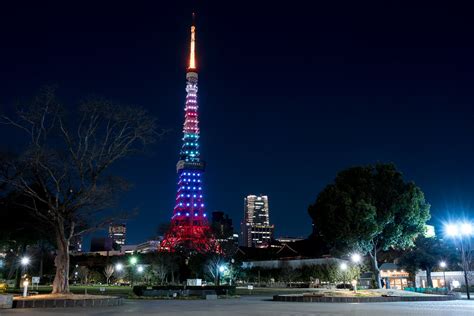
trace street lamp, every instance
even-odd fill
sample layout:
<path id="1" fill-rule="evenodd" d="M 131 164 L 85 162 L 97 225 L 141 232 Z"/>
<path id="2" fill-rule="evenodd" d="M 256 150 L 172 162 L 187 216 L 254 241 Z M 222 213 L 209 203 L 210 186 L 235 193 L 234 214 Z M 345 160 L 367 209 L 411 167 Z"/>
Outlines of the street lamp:
<path id="1" fill-rule="evenodd" d="M 137 264 L 138 260 L 135 256 L 131 256 L 129 260 L 130 264 L 130 282 L 132 287 L 133 287 L 134 277 L 134 266 Z"/>
<path id="2" fill-rule="evenodd" d="M 444 286 L 448 291 L 448 288 L 446 284 L 446 275 L 445 275 L 447 264 L 445 261 L 441 261 L 439 264 L 440 268 L 444 269 L 443 270 Z"/>
<path id="3" fill-rule="evenodd" d="M 22 271 L 26 273 L 27 267 L 30 263 L 31 261 L 29 257 L 25 256 L 20 259 L 20 263 L 22 267 Z"/>
<path id="4" fill-rule="evenodd" d="M 137 267 L 137 271 L 138 273 L 142 273 L 144 271 L 144 267 L 140 265 L 140 266 Z"/>
<path id="5" fill-rule="evenodd" d="M 474 233 L 474 228 L 471 222 L 459 222 L 457 223 L 449 223 L 445 225 L 445 234 L 450 237 L 456 240 L 459 240 L 461 249 L 461 256 L 464 275 L 466 288 L 467 299 L 470 300 L 470 295 L 468 277 L 467 275 L 469 267 L 466 256 L 466 252 L 464 244 L 464 238 L 470 238 Z"/>
<path id="6" fill-rule="evenodd" d="M 362 258 L 360 254 L 358 253 L 353 253 L 351 256 L 351 261 L 357 265 L 362 261 Z M 358 275 L 355 280 L 351 283 L 353 283 L 354 291 L 355 293 L 357 290 L 357 285 L 359 277 Z M 360 274 L 360 271 L 359 272 Z"/>
<path id="7" fill-rule="evenodd" d="M 22 257 L 20 261 L 20 262 L 22 266 L 26 266 L 29 265 L 30 261 L 30 258 L 25 256 L 26 257 Z"/>
<path id="8" fill-rule="evenodd" d="M 351 261 L 357 264 L 361 262 L 362 258 L 360 254 L 356 253 L 355 253 L 351 255 Z"/>
<path id="9" fill-rule="evenodd" d="M 116 271 L 119 272 L 123 270 L 123 264 L 119 263 L 118 262 L 115 266 Z"/>
<path id="10" fill-rule="evenodd" d="M 221 265 L 217 267 L 217 280 L 216 285 L 219 286 L 220 284 L 220 278 L 221 274 L 225 271 L 225 266 L 223 265 Z"/>
<path id="11" fill-rule="evenodd" d="M 348 265 L 344 262 L 340 264 L 340 268 L 343 274 L 343 287 L 345 290 L 346 274 L 346 270 L 348 269 Z"/>

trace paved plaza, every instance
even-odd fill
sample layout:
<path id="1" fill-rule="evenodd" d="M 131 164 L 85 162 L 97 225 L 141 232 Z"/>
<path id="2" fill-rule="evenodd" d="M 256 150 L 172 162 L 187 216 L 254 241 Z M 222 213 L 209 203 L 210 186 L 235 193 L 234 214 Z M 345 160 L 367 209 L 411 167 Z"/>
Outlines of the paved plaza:
<path id="1" fill-rule="evenodd" d="M 272 302 L 269 297 L 241 297 L 243 298 L 232 299 L 183 301 L 177 300 L 172 301 L 156 300 L 126 300 L 122 306 L 114 307 L 94 308 L 28 309 L 0 310 L 0 315 L 106 315 L 161 315 L 165 316 L 172 315 L 208 316 L 219 315 L 229 316 L 238 315 L 268 315 L 272 316 L 287 315 L 297 316 L 314 315 L 337 316 L 341 315 L 374 316 L 410 315 L 423 316 L 454 315 L 458 316 L 469 315 L 474 315 L 474 302 L 465 300 L 437 302 L 411 302 L 389 303 L 344 304 L 334 303 L 300 303 Z"/>

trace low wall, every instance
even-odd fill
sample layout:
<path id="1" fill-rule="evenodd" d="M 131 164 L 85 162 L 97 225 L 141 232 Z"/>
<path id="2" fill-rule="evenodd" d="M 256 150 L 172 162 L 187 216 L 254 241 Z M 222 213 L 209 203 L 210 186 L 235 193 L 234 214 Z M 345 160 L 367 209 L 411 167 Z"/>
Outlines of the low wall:
<path id="1" fill-rule="evenodd" d="M 84 299 L 24 299 L 15 299 L 13 302 L 13 308 L 52 308 L 75 307 L 94 307 L 117 306 L 122 305 L 124 299 L 117 297 L 112 298 L 106 298 Z"/>
<path id="2" fill-rule="evenodd" d="M 0 309 L 12 308 L 13 300 L 13 295 L 0 295 Z"/>

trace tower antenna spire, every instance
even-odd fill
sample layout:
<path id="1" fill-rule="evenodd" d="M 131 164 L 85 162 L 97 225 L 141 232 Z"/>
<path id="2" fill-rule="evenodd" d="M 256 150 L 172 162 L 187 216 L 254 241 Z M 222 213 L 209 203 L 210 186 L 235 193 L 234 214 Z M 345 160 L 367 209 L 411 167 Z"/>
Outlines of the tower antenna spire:
<path id="1" fill-rule="evenodd" d="M 191 34 L 190 45 L 190 50 L 189 63 L 188 70 L 194 70 L 196 69 L 195 52 L 195 28 L 196 30 L 195 23 L 195 14 L 193 11 L 192 16 Z"/>

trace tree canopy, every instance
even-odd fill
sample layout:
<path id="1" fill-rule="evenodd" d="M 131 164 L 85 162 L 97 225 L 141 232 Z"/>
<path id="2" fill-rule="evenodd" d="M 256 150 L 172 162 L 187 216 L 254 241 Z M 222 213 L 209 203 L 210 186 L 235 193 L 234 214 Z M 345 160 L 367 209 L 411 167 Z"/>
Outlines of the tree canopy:
<path id="1" fill-rule="evenodd" d="M 458 260 L 456 250 L 440 240 L 434 237 L 429 237 L 419 236 L 415 241 L 415 246 L 411 249 L 405 252 L 400 258 L 399 265 L 409 272 L 414 276 L 418 270 L 425 270 L 427 278 L 427 287 L 433 287 L 431 272 L 439 267 L 441 261 L 446 261 L 452 264 L 457 264 Z"/>
<path id="2" fill-rule="evenodd" d="M 309 207 L 308 211 L 317 229 L 317 233 L 324 239 L 335 253 L 359 251 L 365 254 L 369 254 L 372 260 L 373 270 L 380 288 L 380 284 L 377 257 L 378 252 L 391 248 L 401 249 L 413 246 L 414 240 L 420 233 L 424 232 L 425 224 L 430 217 L 430 205 L 426 202 L 422 190 L 412 182 L 405 182 L 402 175 L 393 164 L 378 164 L 374 165 L 354 167 L 339 172 L 334 182 L 330 184 L 319 194 L 315 203 Z"/>

